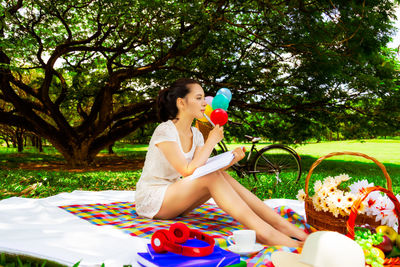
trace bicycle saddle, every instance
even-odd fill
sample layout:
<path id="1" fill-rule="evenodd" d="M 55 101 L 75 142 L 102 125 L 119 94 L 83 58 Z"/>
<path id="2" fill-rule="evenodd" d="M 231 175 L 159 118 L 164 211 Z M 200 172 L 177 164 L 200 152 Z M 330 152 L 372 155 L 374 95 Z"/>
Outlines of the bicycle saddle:
<path id="1" fill-rule="evenodd" d="M 262 139 L 259 137 L 255 137 L 247 135 L 245 135 L 246 138 L 253 143 L 256 143 L 260 141 Z"/>

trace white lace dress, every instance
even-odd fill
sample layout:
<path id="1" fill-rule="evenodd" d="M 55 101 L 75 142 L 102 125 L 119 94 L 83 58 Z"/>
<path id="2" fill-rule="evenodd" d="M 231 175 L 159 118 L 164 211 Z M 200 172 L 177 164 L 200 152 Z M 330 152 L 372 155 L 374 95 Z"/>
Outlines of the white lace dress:
<path id="1" fill-rule="evenodd" d="M 161 207 L 167 187 L 171 184 L 181 179 L 181 175 L 176 170 L 167 160 L 161 150 L 159 150 L 156 144 L 166 141 L 174 141 L 178 143 L 181 150 L 188 162 L 192 160 L 196 147 L 204 145 L 204 140 L 202 135 L 198 129 L 192 126 L 193 139 L 191 151 L 184 153 L 181 145 L 178 132 L 174 124 L 171 120 L 169 120 L 158 125 L 154 132 L 150 141 L 144 164 L 143 170 L 140 178 L 136 186 L 136 192 L 135 196 L 136 202 L 136 212 L 141 216 L 149 218 L 153 218 L 157 214 Z"/>

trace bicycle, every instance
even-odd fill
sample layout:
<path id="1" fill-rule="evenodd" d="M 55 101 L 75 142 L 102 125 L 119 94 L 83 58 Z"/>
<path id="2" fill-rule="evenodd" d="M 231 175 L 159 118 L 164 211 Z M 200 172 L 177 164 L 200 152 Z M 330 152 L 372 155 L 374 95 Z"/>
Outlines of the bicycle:
<path id="1" fill-rule="evenodd" d="M 266 146 L 259 150 L 255 146 L 262 138 L 245 135 L 248 140 L 252 142 L 251 148 L 245 158 L 230 167 L 235 170 L 239 177 L 243 177 L 246 175 L 252 175 L 256 182 L 261 181 L 261 177 L 266 175 L 268 180 L 272 176 L 276 179 L 275 184 L 282 182 L 282 180 L 293 180 L 295 177 L 295 184 L 299 181 L 302 169 L 301 166 L 301 159 L 294 149 L 288 146 L 279 144 L 274 144 Z M 214 155 L 228 151 L 228 149 L 223 139 L 218 145 L 221 151 L 219 152 L 215 148 L 213 152 Z M 204 135 L 203 131 L 208 130 L 209 133 L 210 127 L 205 124 L 202 124 L 209 129 L 202 129 L 201 124 L 197 124 L 197 127 Z M 240 125 L 240 123 L 234 123 Z M 255 157 L 251 157 L 255 154 Z"/>

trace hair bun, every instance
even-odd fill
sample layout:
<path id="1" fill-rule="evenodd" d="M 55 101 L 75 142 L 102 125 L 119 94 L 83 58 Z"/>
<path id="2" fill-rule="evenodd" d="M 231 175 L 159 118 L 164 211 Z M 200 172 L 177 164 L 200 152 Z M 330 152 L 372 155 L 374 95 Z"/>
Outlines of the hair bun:
<path id="1" fill-rule="evenodd" d="M 168 88 L 162 89 L 159 93 L 157 100 L 158 114 L 160 121 L 166 121 L 170 119 L 175 119 L 178 113 L 178 109 L 176 103 L 177 98 L 184 98 L 190 91 L 189 84 L 200 84 L 196 80 L 183 78 L 176 81 Z"/>

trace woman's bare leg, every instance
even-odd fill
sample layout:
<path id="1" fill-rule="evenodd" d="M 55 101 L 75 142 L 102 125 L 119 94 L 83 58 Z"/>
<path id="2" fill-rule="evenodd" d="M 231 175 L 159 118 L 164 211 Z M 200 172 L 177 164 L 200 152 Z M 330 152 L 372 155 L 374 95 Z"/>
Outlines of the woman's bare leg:
<path id="1" fill-rule="evenodd" d="M 206 202 L 211 198 L 211 195 L 207 194 L 209 195 L 207 195 L 203 198 L 199 200 L 199 201 L 195 203 L 181 214 L 183 216 L 187 215 L 188 214 L 193 210 Z"/>
<path id="2" fill-rule="evenodd" d="M 284 245 L 293 247 L 300 246 L 301 243 L 290 238 L 281 232 L 272 227 L 255 213 L 241 197 L 227 180 L 221 171 L 217 171 L 205 176 L 192 180 L 187 180 L 183 179 L 169 186 L 166 192 L 162 206 L 155 218 L 166 219 L 174 218 L 191 208 L 195 204 L 209 196 L 213 197 L 219 207 L 247 228 L 252 229 L 256 231 L 257 239 L 260 243 L 271 245 Z"/>
<path id="3" fill-rule="evenodd" d="M 303 231 L 286 220 L 284 219 L 273 210 L 269 207 L 255 195 L 247 189 L 236 180 L 227 173 L 223 172 L 225 178 L 234 189 L 253 211 L 261 218 L 275 228 L 289 236 L 294 237 L 302 241 L 304 241 L 308 235 Z"/>

